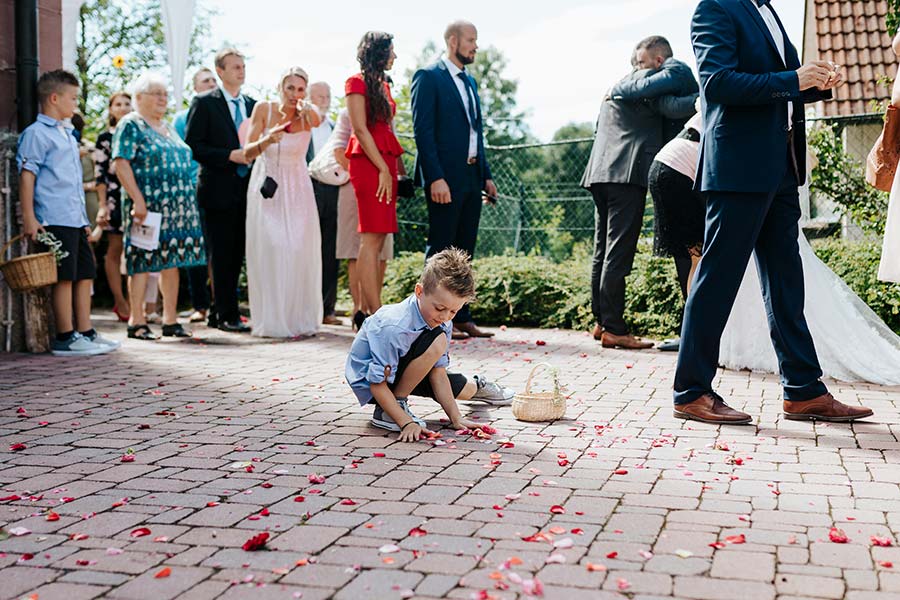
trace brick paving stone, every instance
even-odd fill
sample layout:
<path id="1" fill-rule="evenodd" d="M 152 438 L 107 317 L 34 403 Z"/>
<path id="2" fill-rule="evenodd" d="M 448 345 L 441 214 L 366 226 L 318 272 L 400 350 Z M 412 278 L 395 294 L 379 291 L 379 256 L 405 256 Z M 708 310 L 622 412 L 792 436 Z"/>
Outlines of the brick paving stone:
<path id="1" fill-rule="evenodd" d="M 585 332 L 506 330 L 493 339 L 453 344 L 454 364 L 462 373 L 484 368 L 519 390 L 534 359 L 557 363 L 572 395 L 566 420 L 550 424 L 517 422 L 507 409 L 465 403 L 462 410 L 492 423 L 515 446 L 507 448 L 442 431 L 449 445 L 403 444 L 369 425 L 370 409 L 358 409 L 341 378 L 351 336 L 347 328 L 327 327 L 315 340 L 281 343 L 210 331 L 201 323 L 195 343 L 143 345 L 128 339 L 121 350 L 103 358 L 104 369 L 84 370 L 84 362 L 23 355 L 0 360 L 0 393 L 14 389 L 16 402 L 0 403 L 0 438 L 29 444 L 23 453 L 0 452 L 0 497 L 16 493 L 27 498 L 0 505 L 0 527 L 25 527 L 33 533 L 0 541 L 2 581 L 27 582 L 11 592 L 52 596 L 126 598 L 170 586 L 169 596 L 189 600 L 286 598 L 302 592 L 304 598 L 470 598 L 482 589 L 503 600 L 521 595 L 519 586 L 496 591 L 491 575 L 515 557 L 514 573 L 543 580 L 545 600 L 622 599 L 618 579 L 628 580 L 631 600 L 708 599 L 793 600 L 811 596 L 868 600 L 900 598 L 898 570 L 878 566 L 878 560 L 900 564 L 900 547 L 871 547 L 870 535 L 900 537 L 900 441 L 900 388 L 829 383 L 837 395 L 874 406 L 879 421 L 848 426 L 783 421 L 777 376 L 719 370 L 715 386 L 737 406 L 758 417 L 758 426 L 730 429 L 672 420 L 669 406 L 674 355 L 601 349 Z M 240 545 L 263 528 L 271 533 L 268 552 L 243 552 Z M 520 539 L 539 531 L 572 541 L 572 548 L 553 550 L 550 542 Z M 442 413 L 436 404 L 416 401 L 415 408 L 437 428 Z M 44 381 L 48 367 L 65 388 L 79 393 L 47 393 Z M 845 529 L 852 542 L 843 546 L 826 540 L 832 525 Z M 747 542 L 715 550 L 708 544 L 740 533 Z M 136 463 L 118 463 L 123 446 L 137 450 Z M 152 536 L 132 540 L 131 529 L 149 527 Z M 111 337 L 123 337 L 121 329 L 97 320 Z M 174 569 L 169 579 L 152 578 L 164 564 Z M 255 460 L 252 474 L 232 464 Z M 746 456 L 743 466 L 726 464 L 730 456 Z M 550 553 L 564 557 L 565 564 L 546 564 Z M 309 482 L 311 472 L 326 476 L 323 485 Z M 587 571 L 586 563 L 603 564 L 609 571 Z M 44 520 L 50 508 L 62 516 L 57 522 Z M 424 537 L 407 535 L 416 525 L 428 532 Z M 397 544 L 399 552 L 379 553 L 385 544 Z M 28 407 L 28 419 L 13 413 L 19 405 Z M 91 537 L 73 541 L 67 534 L 84 532 Z M 24 551 L 37 554 L 29 561 L 17 562 Z M 712 447 L 716 442 L 729 444 L 728 453 Z M 538 336 L 548 342 L 545 349 L 532 344 Z M 143 368 L 132 373 L 137 355 Z M 566 513 L 550 514 L 557 503 Z M 271 516 L 255 518 L 266 507 Z"/>

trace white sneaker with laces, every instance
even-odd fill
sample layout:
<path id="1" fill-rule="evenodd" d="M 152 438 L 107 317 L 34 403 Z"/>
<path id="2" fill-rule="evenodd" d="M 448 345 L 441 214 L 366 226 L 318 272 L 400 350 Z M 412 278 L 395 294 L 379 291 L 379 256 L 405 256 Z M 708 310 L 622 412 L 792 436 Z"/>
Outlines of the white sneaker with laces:
<path id="1" fill-rule="evenodd" d="M 93 336 L 83 336 L 88 340 L 93 343 L 106 349 L 106 353 L 117 349 L 121 346 L 121 342 L 115 340 L 111 340 L 102 336 L 95 330 Z"/>
<path id="2" fill-rule="evenodd" d="M 473 401 L 478 401 L 495 406 L 511 405 L 515 392 L 511 389 L 485 379 L 481 376 L 475 374 L 474 379 L 478 389 L 471 399 Z"/>
<path id="3" fill-rule="evenodd" d="M 102 354 L 110 351 L 104 347 L 92 342 L 77 332 L 74 332 L 68 340 L 64 341 L 54 340 L 51 345 L 51 353 L 56 356 L 88 356 Z"/>
<path id="4" fill-rule="evenodd" d="M 401 427 L 378 405 L 376 405 L 371 422 L 373 426 L 395 432 L 401 432 Z M 428 428 L 426 422 L 422 419 L 414 415 L 410 410 L 406 399 L 401 398 L 397 400 L 401 407 L 411 418 L 414 422 L 424 429 Z"/>

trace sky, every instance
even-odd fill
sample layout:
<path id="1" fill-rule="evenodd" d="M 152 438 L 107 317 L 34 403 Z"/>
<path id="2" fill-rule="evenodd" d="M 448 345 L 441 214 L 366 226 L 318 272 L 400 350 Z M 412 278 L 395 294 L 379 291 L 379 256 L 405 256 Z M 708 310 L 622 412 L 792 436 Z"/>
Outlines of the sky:
<path id="1" fill-rule="evenodd" d="M 303 66 L 313 80 L 327 80 L 337 97 L 342 95 L 345 78 L 358 71 L 356 45 L 366 30 L 384 30 L 393 34 L 397 58 L 391 75 L 400 84 L 429 39 L 443 46 L 442 35 L 447 23 L 461 17 L 477 25 L 480 46 L 497 46 L 509 60 L 505 76 L 519 81 L 517 98 L 531 132 L 543 141 L 549 140 L 558 128 L 570 122 L 594 122 L 603 93 L 630 70 L 629 59 L 635 43 L 650 34 L 668 37 L 676 57 L 695 67 L 689 36 L 690 19 L 698 0 L 456 0 L 452 5 L 431 0 L 342 0 L 336 3 L 289 0 L 200 0 L 218 13 L 211 21 L 211 44 L 216 50 L 227 43 L 234 44 L 247 54 L 247 86 L 252 90 L 273 92 L 280 73 L 290 66 Z M 776 7 L 795 46 L 801 47 L 804 0 L 783 0 Z"/>

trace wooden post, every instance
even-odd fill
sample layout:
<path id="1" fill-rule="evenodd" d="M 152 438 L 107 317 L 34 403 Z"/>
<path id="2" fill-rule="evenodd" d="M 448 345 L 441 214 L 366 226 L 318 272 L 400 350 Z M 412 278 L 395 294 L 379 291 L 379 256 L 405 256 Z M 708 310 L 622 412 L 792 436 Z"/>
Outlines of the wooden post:
<path id="1" fill-rule="evenodd" d="M 49 326 L 51 319 L 51 304 L 49 296 L 49 288 L 42 288 L 23 293 L 25 324 L 26 349 L 31 353 L 44 353 L 50 351 L 50 330 Z"/>

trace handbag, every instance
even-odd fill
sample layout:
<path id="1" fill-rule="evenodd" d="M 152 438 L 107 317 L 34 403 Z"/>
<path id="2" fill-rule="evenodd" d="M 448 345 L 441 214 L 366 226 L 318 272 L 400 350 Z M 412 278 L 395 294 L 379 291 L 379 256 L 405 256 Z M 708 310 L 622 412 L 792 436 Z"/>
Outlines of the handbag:
<path id="1" fill-rule="evenodd" d="M 889 105 L 885 114 L 883 131 L 876 141 L 866 160 L 866 182 L 880 191 L 890 192 L 900 159 L 900 114 L 897 107 Z"/>
<path id="2" fill-rule="evenodd" d="M 260 188 L 260 193 L 264 199 L 271 199 L 275 194 L 278 188 L 278 184 L 276 180 L 267 173 Z M 277 166 L 280 166 L 280 142 L 277 148 Z M 264 166 L 268 172 L 268 161 L 264 158 Z"/>
<path id="3" fill-rule="evenodd" d="M 324 184 L 338 186 L 346 184 L 349 180 L 349 173 L 339 164 L 334 156 L 334 147 L 330 144 L 325 144 L 323 148 L 313 159 L 309 164 L 308 168 L 310 176 L 314 179 Z"/>

